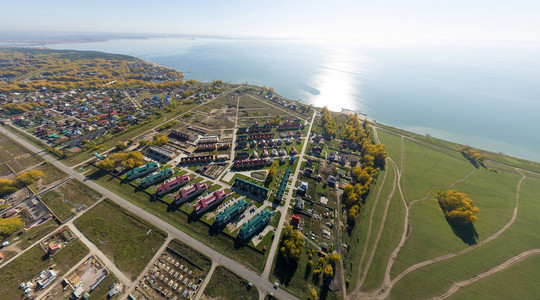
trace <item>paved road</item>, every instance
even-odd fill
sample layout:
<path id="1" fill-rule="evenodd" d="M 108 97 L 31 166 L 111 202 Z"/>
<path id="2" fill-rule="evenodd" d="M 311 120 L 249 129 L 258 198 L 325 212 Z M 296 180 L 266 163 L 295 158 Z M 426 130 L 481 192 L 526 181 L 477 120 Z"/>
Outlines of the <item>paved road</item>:
<path id="1" fill-rule="evenodd" d="M 314 110 L 309 127 L 307 137 L 304 137 L 304 145 L 298 157 L 298 164 L 295 171 L 293 177 L 292 175 L 291 187 L 289 188 L 289 192 L 286 196 L 286 201 L 285 205 L 278 208 L 281 214 L 281 218 L 276 231 L 275 237 L 273 241 L 264 270 L 262 276 L 268 280 L 272 265 L 273 261 L 279 245 L 279 241 L 286 217 L 287 213 L 293 194 L 294 187 L 300 172 L 302 160 L 305 154 L 308 143 L 309 134 L 311 131 L 314 120 L 315 119 L 316 111 Z"/>
<path id="2" fill-rule="evenodd" d="M 295 299 L 297 298 L 281 289 L 274 290 L 272 283 L 250 270 L 240 263 L 232 259 L 225 256 L 175 227 L 152 214 L 119 196 L 98 184 L 88 179 L 83 175 L 68 167 L 57 160 L 43 150 L 37 148 L 4 128 L 0 125 L 0 131 L 24 146 L 33 152 L 37 154 L 74 178 L 78 179 L 91 188 L 99 192 L 127 210 L 141 217 L 155 226 L 178 238 L 190 246 L 204 253 L 212 259 L 224 265 L 232 271 L 238 274 L 262 289 L 267 292 L 273 292 L 276 297 L 282 299 Z"/>

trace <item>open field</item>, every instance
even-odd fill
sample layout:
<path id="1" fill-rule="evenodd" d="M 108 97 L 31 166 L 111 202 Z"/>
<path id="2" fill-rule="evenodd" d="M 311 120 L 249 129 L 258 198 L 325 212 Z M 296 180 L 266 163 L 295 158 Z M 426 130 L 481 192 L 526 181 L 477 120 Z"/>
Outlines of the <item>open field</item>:
<path id="1" fill-rule="evenodd" d="M 39 183 L 39 186 L 46 186 L 59 180 L 66 178 L 68 175 L 50 163 L 49 162 L 45 162 L 44 164 L 35 168 L 35 169 L 43 172 L 44 174 Z"/>
<path id="2" fill-rule="evenodd" d="M 168 247 L 180 254 L 191 262 L 200 267 L 206 271 L 210 270 L 211 264 L 211 260 L 200 252 L 195 250 L 178 239 L 174 239 L 169 243 Z"/>
<path id="3" fill-rule="evenodd" d="M 204 295 L 213 298 L 236 300 L 259 299 L 259 294 L 256 287 L 249 288 L 247 280 L 244 279 L 234 273 L 219 265 L 214 272 L 204 292 Z"/>
<path id="4" fill-rule="evenodd" d="M 361 291 L 368 292 L 377 290 L 382 287 L 385 274 L 390 279 L 383 295 L 388 295 L 393 299 L 426 298 L 438 296 L 449 290 L 453 283 L 467 280 L 492 269 L 525 251 L 540 247 L 533 235 L 538 223 L 534 216 L 540 214 L 540 204 L 534 201 L 540 190 L 540 176 L 492 162 L 485 163 L 491 168 L 497 168 L 496 172 L 481 167 L 476 169 L 458 152 L 406 138 L 400 143 L 401 137 L 379 131 L 379 138 L 386 144 L 390 156 L 397 164 L 387 164 L 386 177 L 376 208 L 369 201 L 364 209 L 364 217 L 359 224 L 363 230 L 359 234 L 361 245 L 365 244 L 367 253 L 363 255 L 362 268 L 356 279 L 362 282 Z M 451 227 L 445 219 L 435 199 L 437 191 L 455 189 L 466 193 L 480 209 L 477 222 L 466 231 Z M 401 179 L 390 202 L 383 229 L 369 269 L 365 269 L 374 245 L 373 241 L 377 235 L 384 215 L 381 211 L 397 177 L 396 168 L 401 174 Z M 488 292 L 487 286 L 495 286 L 487 283 L 481 293 L 464 294 L 467 288 L 459 289 L 453 297 L 459 294 L 459 298 L 497 297 L 495 293 Z M 404 241 L 400 242 L 403 231 L 404 218 L 407 210 L 409 229 Z M 349 254 L 345 254 L 344 263 L 349 275 L 357 263 L 347 266 Z M 483 282 L 489 282 L 492 274 L 471 285 L 478 286 Z M 367 200 L 372 200 L 379 191 L 376 185 Z M 399 191 L 401 185 L 407 205 L 406 208 Z M 522 266 L 526 265 L 517 263 L 503 272 Z M 523 298 L 536 293 L 524 290 Z M 395 261 L 389 258 L 392 251 L 397 255 Z M 502 277 L 493 280 L 502 285 Z M 402 146 L 404 151 L 402 162 L 401 157 Z M 371 232 L 367 230 L 372 221 Z M 361 280 L 365 271 L 365 280 Z M 355 291 L 354 298 L 359 294 Z"/>
<path id="5" fill-rule="evenodd" d="M 57 223 L 53 219 L 49 219 L 49 220 L 39 226 L 31 228 L 20 236 L 20 241 L 17 245 L 17 247 L 23 250 L 25 249 L 35 242 L 39 240 L 51 232 L 58 227 Z"/>
<path id="6" fill-rule="evenodd" d="M 67 182 L 53 190 L 46 193 L 41 196 L 44 203 L 63 221 L 76 214 L 78 210 L 82 210 L 96 202 L 101 196 L 100 194 L 89 188 L 78 180 L 74 179 Z"/>
<path id="7" fill-rule="evenodd" d="M 461 288 L 454 294 L 446 299 L 532 299 L 538 296 L 538 279 L 540 276 L 540 255 L 534 255 L 492 275 L 469 285 Z"/>
<path id="8" fill-rule="evenodd" d="M 49 262 L 48 256 L 38 244 L 27 251 L 9 264 L 2 268 L 0 274 L 0 289 L 3 299 L 23 299 L 22 291 L 19 287 L 19 283 L 28 281 L 37 276 L 43 270 L 47 269 Z M 61 276 L 84 257 L 89 251 L 80 241 L 76 240 L 69 244 L 52 258 L 52 263 L 56 264 Z"/>
<path id="9" fill-rule="evenodd" d="M 444 292 L 449 289 L 452 283 L 471 278 L 496 266 L 524 251 L 535 248 L 540 248 L 540 241 L 535 238 L 538 221 L 537 215 L 540 210 L 540 204 L 536 199 L 540 189 L 540 181 L 527 178 L 523 183 L 520 190 L 519 206 L 515 222 L 498 237 L 469 251 L 462 254 L 424 267 L 409 273 L 395 285 L 391 297 L 406 297 L 413 294 L 422 297 L 435 296 Z"/>
<path id="10" fill-rule="evenodd" d="M 109 200 L 105 200 L 80 217 L 74 222 L 78 229 L 110 258 L 120 270 L 133 279 L 137 277 L 160 247 L 166 238 L 166 234 L 148 223 L 127 212 Z"/>

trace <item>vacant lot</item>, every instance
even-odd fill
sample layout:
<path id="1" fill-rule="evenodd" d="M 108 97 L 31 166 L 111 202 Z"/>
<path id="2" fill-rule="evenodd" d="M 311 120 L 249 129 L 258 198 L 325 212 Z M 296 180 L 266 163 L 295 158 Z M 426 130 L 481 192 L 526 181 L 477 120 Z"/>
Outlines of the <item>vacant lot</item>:
<path id="1" fill-rule="evenodd" d="M 75 224 L 83 234 L 105 253 L 115 264 L 120 270 L 133 279 L 141 272 L 160 247 L 166 238 L 166 234 L 148 223 L 127 212 L 120 207 L 109 200 L 104 200 L 89 211 L 76 220 Z"/>
<path id="2" fill-rule="evenodd" d="M 38 244 L 7 265 L 2 268 L 0 274 L 0 292 L 2 295 L 2 299 L 23 299 L 22 290 L 19 287 L 20 283 L 28 281 L 37 276 L 43 270 L 47 269 L 49 265 L 49 258 Z M 89 251 L 82 243 L 77 240 L 72 242 L 53 257 L 51 263 L 56 264 L 61 276 L 83 258 Z"/>
<path id="3" fill-rule="evenodd" d="M 258 299 L 259 295 L 256 287 L 249 288 L 248 281 L 242 278 L 234 273 L 219 265 L 214 272 L 211 279 L 204 292 L 206 296 L 219 299 L 232 299 L 236 300 L 251 299 Z"/>
<path id="4" fill-rule="evenodd" d="M 41 197 L 44 203 L 63 221 L 76 214 L 78 208 L 81 210 L 95 203 L 101 196 L 99 193 L 89 188 L 79 181 L 75 179 L 73 179 L 60 186 L 55 189 L 44 194 Z"/>
<path id="5" fill-rule="evenodd" d="M 178 239 L 174 239 L 169 243 L 168 247 L 180 254 L 186 259 L 206 271 L 210 270 L 211 264 L 211 260 L 200 252 L 195 250 L 189 246 Z"/>

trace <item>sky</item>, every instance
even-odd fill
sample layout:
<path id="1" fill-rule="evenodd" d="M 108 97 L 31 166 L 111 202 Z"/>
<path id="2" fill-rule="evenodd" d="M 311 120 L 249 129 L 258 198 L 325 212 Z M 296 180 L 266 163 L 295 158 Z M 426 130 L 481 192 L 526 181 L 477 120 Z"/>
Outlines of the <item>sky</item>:
<path id="1" fill-rule="evenodd" d="M 157 33 L 211 35 L 219 35 L 235 37 L 282 38 L 361 40 L 377 39 L 388 40 L 469 40 L 503 40 L 536 41 L 540 39 L 540 0 L 454 0 L 450 1 L 416 0 L 366 0 L 346 1 L 290 0 L 286 1 L 252 0 L 225 1 L 221 0 L 175 1 L 109 1 L 95 0 L 91 1 L 33 0 L 9 1 L 3 0 L 0 12 L 0 31 L 65 31 L 74 32 Z"/>

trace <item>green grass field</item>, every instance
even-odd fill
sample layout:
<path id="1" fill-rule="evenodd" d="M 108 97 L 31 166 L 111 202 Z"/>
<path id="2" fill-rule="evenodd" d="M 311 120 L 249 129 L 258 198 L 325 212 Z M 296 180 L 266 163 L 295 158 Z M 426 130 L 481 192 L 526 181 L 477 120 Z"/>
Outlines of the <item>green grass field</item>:
<path id="1" fill-rule="evenodd" d="M 19 287 L 20 283 L 28 281 L 38 276 L 41 271 L 47 269 L 49 265 L 49 258 L 39 245 L 36 245 L 7 265 L 3 267 L 0 272 L 0 290 L 3 299 L 24 299 L 22 291 Z M 52 257 L 52 263 L 55 264 L 60 272 L 58 275 L 61 276 L 83 258 L 90 251 L 79 241 L 77 240 L 72 242 Z"/>
<path id="2" fill-rule="evenodd" d="M 213 298 L 231 300 L 254 300 L 259 299 L 259 294 L 256 287 L 249 288 L 248 281 L 225 268 L 219 265 L 214 272 L 204 292 L 204 295 Z"/>
<path id="3" fill-rule="evenodd" d="M 435 190 L 427 200 L 418 202 L 412 205 L 410 219 L 412 231 L 411 236 L 400 253 L 392 272 L 392 276 L 396 276 L 408 267 L 416 263 L 466 248 L 469 245 L 454 233 L 444 217 L 435 199 Z M 520 176 L 516 171 L 509 172 L 501 170 L 497 174 L 484 169 L 479 169 L 465 181 L 457 184 L 454 188 L 467 194 L 480 209 L 478 216 L 479 220 L 474 225 L 478 235 L 477 241 L 481 241 L 493 234 L 511 219 L 514 204 L 515 190 Z"/>
<path id="4" fill-rule="evenodd" d="M 540 276 L 540 255 L 534 255 L 488 277 L 479 280 L 471 284 L 461 288 L 454 294 L 446 299 L 535 299 L 538 295 L 537 281 Z"/>
<path id="5" fill-rule="evenodd" d="M 429 145 L 430 137 L 419 141 L 407 137 L 403 140 L 404 152 L 401 185 L 407 202 L 410 206 L 409 217 L 410 226 L 408 239 L 400 250 L 389 275 L 392 280 L 409 267 L 421 262 L 465 249 L 494 235 L 512 220 L 517 186 L 522 175 L 512 167 L 486 160 L 487 167 L 497 169 L 496 173 L 481 167 L 477 169 L 459 153 L 459 145 L 441 142 Z M 471 278 L 494 267 L 520 253 L 530 249 L 540 247 L 540 242 L 534 238 L 534 229 L 539 225 L 534 216 L 540 214 L 540 205 L 533 201 L 540 191 L 540 174 L 522 171 L 527 177 L 521 187 L 518 213 L 515 222 L 499 236 L 484 244 L 456 256 L 427 265 L 406 274 L 390 289 L 390 299 L 430 298 L 439 295 L 448 290 L 453 283 Z M 381 224 L 385 202 L 390 193 L 395 175 L 393 168 L 386 167 L 387 176 L 376 208 L 371 215 L 378 188 L 385 173 L 381 173 L 367 200 L 362 217 L 349 238 L 345 231 L 343 241 L 350 245 L 349 252 L 343 255 L 346 277 L 352 281 L 348 291 L 352 291 L 363 274 L 355 274 L 365 245 L 367 252 L 361 264 L 365 267 Z M 382 235 L 361 290 L 367 292 L 380 288 L 390 255 L 398 244 L 403 230 L 405 208 L 397 189 L 391 201 Z M 466 193 L 480 209 L 477 222 L 467 231 L 451 227 L 444 217 L 435 199 L 437 191 L 455 189 Z M 386 145 L 390 156 L 400 168 L 401 162 L 401 137 L 389 132 L 378 130 L 379 139 Z M 486 281 L 480 292 L 467 294 L 465 288 L 454 295 L 455 298 L 499 298 L 497 293 L 490 293 L 489 288 L 502 283 L 502 276 L 490 283 L 489 277 L 470 286 L 477 286 Z M 537 288 L 521 292 L 522 298 L 537 294 Z M 374 218 L 371 236 L 367 240 L 367 230 L 370 218 Z M 516 264 L 515 269 L 526 264 Z"/>
<path id="6" fill-rule="evenodd" d="M 101 198 L 101 195 L 88 187 L 76 179 L 74 179 L 67 182 L 53 190 L 46 193 L 41 196 L 44 203 L 63 221 L 76 214 L 77 212 L 76 208 L 83 205 L 87 207 L 91 205 Z"/>
<path id="7" fill-rule="evenodd" d="M 74 223 L 81 232 L 107 255 L 114 262 L 117 267 L 129 277 L 135 279 L 158 250 L 165 240 L 166 234 L 148 223 L 127 212 L 120 207 L 109 200 L 105 200 L 77 219 Z"/>

